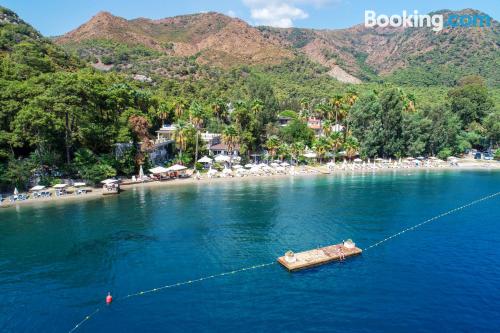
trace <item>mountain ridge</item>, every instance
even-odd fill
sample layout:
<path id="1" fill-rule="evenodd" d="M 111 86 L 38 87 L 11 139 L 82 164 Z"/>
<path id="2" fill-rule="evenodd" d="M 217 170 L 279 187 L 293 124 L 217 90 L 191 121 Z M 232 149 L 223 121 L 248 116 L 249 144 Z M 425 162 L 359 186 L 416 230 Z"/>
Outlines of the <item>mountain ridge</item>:
<path id="1" fill-rule="evenodd" d="M 434 32 L 429 28 L 367 28 L 360 24 L 343 29 L 274 28 L 263 26 L 253 27 L 240 19 L 213 12 L 183 15 L 158 19 L 138 18 L 129 20 L 115 16 L 108 12 L 99 12 L 87 22 L 55 40 L 60 45 L 69 45 L 80 51 L 79 44 L 94 40 L 106 40 L 131 46 L 142 46 L 171 57 L 193 57 L 198 64 L 228 69 L 232 67 L 246 65 L 274 65 L 301 55 L 327 68 L 327 74 L 342 82 L 357 83 L 394 76 L 396 80 L 411 81 L 414 74 L 407 71 L 411 69 L 419 73 L 433 73 L 445 82 L 451 81 L 463 74 L 473 74 L 479 70 L 478 65 L 483 64 L 486 69 L 479 73 L 485 76 L 494 84 L 498 84 L 499 73 L 495 54 L 499 52 L 500 36 L 497 22 L 493 20 L 492 28 L 446 28 L 439 32 Z M 452 13 L 467 14 L 481 12 L 471 9 L 465 9 L 460 11 L 436 10 L 446 16 Z M 459 55 L 456 62 L 453 56 L 459 45 L 471 46 Z M 417 77 L 417 81 L 427 84 L 427 80 Z"/>

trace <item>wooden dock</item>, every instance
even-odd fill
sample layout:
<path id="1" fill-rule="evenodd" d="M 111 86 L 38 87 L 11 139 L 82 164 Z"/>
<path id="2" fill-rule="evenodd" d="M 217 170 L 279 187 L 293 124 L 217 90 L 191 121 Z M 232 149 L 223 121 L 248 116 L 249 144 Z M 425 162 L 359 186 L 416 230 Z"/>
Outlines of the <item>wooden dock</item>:
<path id="1" fill-rule="evenodd" d="M 278 262 L 290 271 L 296 271 L 322 265 L 334 261 L 338 261 L 353 256 L 361 254 L 362 250 L 353 243 L 344 242 L 339 244 L 327 246 L 325 247 L 306 251 L 298 253 L 287 252 L 285 255 L 278 258 Z"/>

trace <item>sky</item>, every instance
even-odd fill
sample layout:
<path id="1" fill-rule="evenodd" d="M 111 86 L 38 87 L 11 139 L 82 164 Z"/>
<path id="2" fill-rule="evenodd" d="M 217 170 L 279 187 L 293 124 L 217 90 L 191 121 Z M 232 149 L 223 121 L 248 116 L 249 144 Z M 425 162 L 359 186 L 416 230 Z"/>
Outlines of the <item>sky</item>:
<path id="1" fill-rule="evenodd" d="M 364 10 L 374 10 L 378 14 L 401 14 L 404 9 L 411 13 L 415 9 L 422 13 L 443 9 L 457 10 L 467 8 L 479 9 L 498 20 L 500 15 L 500 0 L 389 0 L 238 0 L 218 0 L 206 1 L 184 0 L 180 1 L 170 0 L 142 0 L 138 1 L 122 0 L 0 0 L 0 4 L 14 11 L 43 34 L 47 36 L 54 36 L 63 34 L 86 22 L 99 11 L 108 11 L 115 15 L 130 19 L 140 17 L 145 17 L 155 19 L 185 14 L 213 11 L 240 18 L 252 25 L 267 25 L 281 27 L 300 27 L 305 28 L 328 29 L 346 28 L 364 22 Z"/>

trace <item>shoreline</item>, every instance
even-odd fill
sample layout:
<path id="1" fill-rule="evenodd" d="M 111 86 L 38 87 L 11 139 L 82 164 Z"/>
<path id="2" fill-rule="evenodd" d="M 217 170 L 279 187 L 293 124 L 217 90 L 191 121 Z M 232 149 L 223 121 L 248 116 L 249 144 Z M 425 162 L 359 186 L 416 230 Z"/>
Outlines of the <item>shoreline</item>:
<path id="1" fill-rule="evenodd" d="M 136 188 L 155 188 L 173 186 L 182 186 L 198 184 L 203 184 L 207 185 L 246 181 L 261 180 L 269 179 L 272 180 L 290 178 L 297 178 L 324 176 L 368 174 L 374 175 L 381 174 L 386 174 L 390 172 L 397 173 L 431 171 L 429 172 L 442 171 L 500 171 L 500 162 L 489 163 L 469 161 L 465 160 L 460 162 L 459 166 L 452 166 L 448 165 L 436 167 L 416 167 L 416 166 L 401 168 L 356 169 L 348 169 L 344 170 L 336 169 L 330 172 L 326 166 L 308 166 L 298 168 L 300 171 L 295 174 L 248 175 L 243 177 L 208 178 L 204 173 L 201 179 L 193 177 L 182 179 L 178 179 L 127 184 L 122 184 L 121 188 L 123 192 Z M 70 194 L 59 197 L 52 196 L 48 198 L 30 198 L 24 201 L 9 202 L 5 200 L 0 205 L 0 209 L 16 208 L 22 206 L 45 206 L 49 203 L 68 203 L 85 200 L 102 199 L 109 197 L 114 197 L 117 195 L 102 195 L 102 188 L 94 188 L 91 192 L 81 195 Z"/>

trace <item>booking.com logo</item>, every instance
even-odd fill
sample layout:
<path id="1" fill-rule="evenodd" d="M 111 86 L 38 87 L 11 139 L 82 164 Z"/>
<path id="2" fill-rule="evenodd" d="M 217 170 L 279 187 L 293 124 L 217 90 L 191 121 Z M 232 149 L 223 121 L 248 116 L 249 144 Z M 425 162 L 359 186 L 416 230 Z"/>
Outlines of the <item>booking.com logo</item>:
<path id="1" fill-rule="evenodd" d="M 365 10 L 365 27 L 373 27 L 377 26 L 381 27 L 385 27 L 389 26 L 394 27 L 432 27 L 432 31 L 439 32 L 445 27 L 455 28 L 456 27 L 487 27 L 491 26 L 491 16 L 484 14 L 466 14 L 460 15 L 454 14 L 450 14 L 445 22 L 443 14 L 436 14 L 432 15 L 424 14 L 419 14 L 417 10 L 413 10 L 413 14 L 408 15 L 407 11 L 403 10 L 402 15 L 377 15 L 375 11 L 371 10 Z"/>

